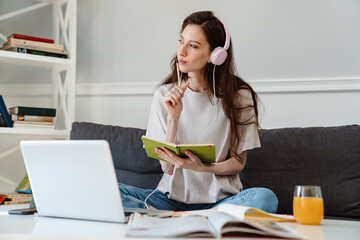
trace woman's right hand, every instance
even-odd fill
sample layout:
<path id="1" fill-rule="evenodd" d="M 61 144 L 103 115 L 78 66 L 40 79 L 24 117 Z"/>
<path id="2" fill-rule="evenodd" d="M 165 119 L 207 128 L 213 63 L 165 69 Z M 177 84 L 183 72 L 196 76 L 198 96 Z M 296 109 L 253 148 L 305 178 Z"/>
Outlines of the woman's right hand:
<path id="1" fill-rule="evenodd" d="M 168 117 L 172 119 L 179 119 L 180 115 L 181 114 L 183 105 L 182 104 L 182 99 L 186 90 L 190 83 L 186 82 L 183 86 L 179 86 L 175 87 L 168 92 L 163 98 L 164 103 L 168 113 Z"/>

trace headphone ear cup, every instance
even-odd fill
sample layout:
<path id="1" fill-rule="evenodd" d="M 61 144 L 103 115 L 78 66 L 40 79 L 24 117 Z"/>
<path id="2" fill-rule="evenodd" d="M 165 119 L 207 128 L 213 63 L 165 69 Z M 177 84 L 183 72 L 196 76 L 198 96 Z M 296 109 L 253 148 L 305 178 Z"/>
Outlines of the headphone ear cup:
<path id="1" fill-rule="evenodd" d="M 226 50 L 225 49 L 221 47 L 218 47 L 214 49 L 210 56 L 210 61 L 215 65 L 220 65 L 224 63 L 228 55 Z"/>

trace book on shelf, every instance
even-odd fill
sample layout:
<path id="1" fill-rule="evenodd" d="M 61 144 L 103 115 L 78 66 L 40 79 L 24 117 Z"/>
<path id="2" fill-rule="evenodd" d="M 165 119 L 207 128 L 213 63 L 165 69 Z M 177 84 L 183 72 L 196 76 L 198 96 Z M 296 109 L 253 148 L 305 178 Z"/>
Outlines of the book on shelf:
<path id="1" fill-rule="evenodd" d="M 275 221 L 258 220 L 247 218 L 242 218 L 226 212 L 214 210 L 208 216 L 198 215 L 189 215 L 167 218 L 158 218 L 136 213 L 130 217 L 128 228 L 126 232 L 126 236 L 131 237 L 151 237 L 155 238 L 162 237 L 211 237 L 215 238 L 228 237 L 277 237 L 289 239 L 303 239 L 303 236 L 279 222 Z"/>
<path id="2" fill-rule="evenodd" d="M 64 45 L 60 44 L 56 44 L 40 42 L 36 41 L 19 39 L 13 38 L 8 38 L 8 41 L 3 44 L 3 47 L 12 46 L 12 47 L 21 46 L 28 46 L 29 48 L 36 47 L 42 48 L 45 49 L 52 49 L 61 51 L 64 50 Z"/>
<path id="3" fill-rule="evenodd" d="M 165 147 L 173 152 L 177 155 L 181 157 L 188 157 L 185 153 L 187 150 L 198 156 L 202 162 L 209 163 L 214 163 L 216 158 L 215 144 L 176 144 L 172 143 L 151 138 L 146 136 L 142 136 L 141 138 L 145 148 L 148 157 L 157 159 L 165 161 L 164 159 L 160 158 L 156 152 L 155 153 L 155 148 L 161 148 Z"/>
<path id="4" fill-rule="evenodd" d="M 13 121 L 13 125 L 16 124 L 32 125 L 54 125 L 54 123 L 53 122 L 49 122 L 33 121 L 19 121 L 15 120 L 17 121 Z"/>
<path id="5" fill-rule="evenodd" d="M 53 125 L 36 124 L 19 123 L 14 123 L 13 126 L 13 128 L 31 129 L 46 129 L 51 130 L 55 129 L 55 125 L 51 124 Z"/>
<path id="6" fill-rule="evenodd" d="M 54 117 L 44 116 L 26 115 L 22 115 L 12 114 L 11 116 L 11 120 L 14 121 L 25 121 L 42 122 L 54 122 Z"/>
<path id="7" fill-rule="evenodd" d="M 40 116 L 44 116 L 55 117 L 56 115 L 56 109 L 54 108 L 50 108 L 34 107 L 20 106 L 17 106 L 9 108 L 9 113 L 12 115 L 25 115 Z"/>
<path id="8" fill-rule="evenodd" d="M 28 174 L 26 174 L 15 190 L 15 192 L 22 193 L 32 194 L 32 190 L 30 184 L 28 176 Z"/>
<path id="9" fill-rule="evenodd" d="M 5 50 L 14 51 L 20 52 L 19 49 L 24 49 L 28 51 L 32 50 L 35 51 L 50 53 L 67 56 L 68 55 L 68 51 L 66 50 L 61 50 L 49 48 L 42 47 L 29 45 L 21 44 L 7 44 L 7 45 L 2 47 L 1 50 Z"/>
<path id="10" fill-rule="evenodd" d="M 5 205 L 16 204 L 21 204 L 30 203 L 30 202 L 32 198 L 32 194 L 21 193 L 13 192 L 8 192 L 4 193 L 0 193 L 0 194 L 2 200 L 1 204 Z"/>
<path id="11" fill-rule="evenodd" d="M 2 119 L 5 125 L 4 127 L 11 127 L 13 126 L 8 110 L 6 106 L 3 98 L 1 94 L 0 97 L 0 111 Z"/>
<path id="12" fill-rule="evenodd" d="M 7 39 L 12 38 L 20 39 L 29 40 L 41 42 L 50 43 L 54 43 L 54 40 L 52 39 L 43 38 L 32 36 L 20 34 L 13 33 L 15 34 L 10 35 Z"/>
<path id="13" fill-rule="evenodd" d="M 52 57 L 63 58 L 68 58 L 68 54 L 56 53 L 48 51 L 37 50 L 20 47 L 15 47 L 7 49 L 1 48 L 0 49 L 0 50 L 4 50 L 16 52 L 26 54 L 30 54 L 44 56 Z"/>

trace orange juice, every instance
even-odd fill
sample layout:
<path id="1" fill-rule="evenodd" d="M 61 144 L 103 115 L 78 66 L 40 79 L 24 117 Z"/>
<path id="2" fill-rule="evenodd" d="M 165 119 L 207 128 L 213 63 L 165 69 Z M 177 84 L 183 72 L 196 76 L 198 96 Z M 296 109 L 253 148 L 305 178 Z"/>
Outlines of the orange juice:
<path id="1" fill-rule="evenodd" d="M 323 219 L 324 213 L 323 199 L 321 198 L 305 197 L 294 197 L 293 202 L 293 212 L 297 222 L 302 223 L 300 224 L 318 225 L 321 221 Z"/>

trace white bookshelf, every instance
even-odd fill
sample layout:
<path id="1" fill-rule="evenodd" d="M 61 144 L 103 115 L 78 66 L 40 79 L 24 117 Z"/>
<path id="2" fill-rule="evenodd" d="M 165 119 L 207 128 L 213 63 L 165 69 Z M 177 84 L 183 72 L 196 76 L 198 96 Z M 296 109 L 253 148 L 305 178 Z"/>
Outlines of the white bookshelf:
<path id="1" fill-rule="evenodd" d="M 72 64 L 72 59 L 65 59 L 52 57 L 42 56 L 33 55 L 14 52 L 2 50 L 0 50 L 0 61 L 3 62 L 15 64 L 19 65 L 23 65 L 39 67 L 50 68 L 55 68 L 61 71 L 71 68 Z"/>
<path id="2" fill-rule="evenodd" d="M 28 134 L 35 135 L 48 135 L 62 137 L 67 138 L 69 134 L 69 131 L 65 129 L 64 130 L 52 129 L 31 128 L 27 129 L 28 128 L 16 128 L 0 127 L 0 134 L 25 134 L 30 135 Z"/>
<path id="3" fill-rule="evenodd" d="M 13 64 L 23 66 L 34 67 L 34 72 L 41 68 L 46 69 L 51 72 L 49 79 L 45 79 L 51 84 L 51 107 L 56 109 L 56 114 L 55 129 L 29 128 L 16 128 L 0 127 L 0 135 L 1 141 L 7 141 L 9 134 L 14 135 L 15 139 L 68 139 L 71 128 L 71 124 L 75 119 L 75 100 L 76 66 L 76 26 L 77 0 L 37 0 L 36 2 L 32 1 L 28 6 L 5 13 L 0 15 L 0 21 L 7 20 L 21 15 L 25 15 L 29 12 L 39 9 L 38 11 L 51 11 L 52 15 L 52 37 L 56 44 L 63 44 L 69 55 L 68 59 L 27 54 L 0 50 L 0 63 Z M 0 162 L 4 161 L 10 157 L 10 155 L 19 150 L 19 141 L 0 153 Z M 0 71 L 0 76 L 1 94 L 5 100 L 5 105 L 7 96 L 14 97 L 9 89 L 7 89 L 8 84 L 4 84 Z M 16 183 L 12 180 L 0 175 L 0 181 L 15 187 Z M 0 47 L 7 39 L 7 34 L 3 33 L 0 27 Z M 26 86 L 36 85 L 36 82 L 29 82 L 24 86 L 21 84 L 23 90 L 20 92 L 26 95 Z M 24 34 L 15 30 L 12 33 Z M 26 102 L 18 105 L 26 106 Z M 4 1 L 12 2 L 14 0 L 1 0 Z M 36 28 L 42 28 L 39 24 Z M 23 96 L 19 94 L 19 99 Z"/>
<path id="4" fill-rule="evenodd" d="M 56 125 L 54 130 L 34 129 L 6 128 L 0 128 L 0 134 L 26 134 L 68 136 L 71 129 L 71 125 L 75 118 L 75 95 L 76 61 L 76 22 L 77 0 L 39 0 L 29 6 L 0 15 L 0 21 L 7 20 L 47 6 L 52 6 L 53 22 L 53 38 L 57 44 L 63 44 L 65 48 L 69 53 L 69 59 L 26 54 L 8 51 L 0 50 L 0 61 L 9 64 L 14 64 L 22 66 L 28 66 L 36 68 L 43 68 L 51 70 L 51 77 L 49 80 L 52 86 L 52 107 L 57 109 L 57 119 L 61 118 L 64 122 L 60 123 L 56 120 Z M 0 28 L 0 38 L 6 42 L 6 36 L 2 34 Z M 6 100 L 6 86 L 1 93 Z M 25 103 L 20 105 L 26 105 Z"/>

